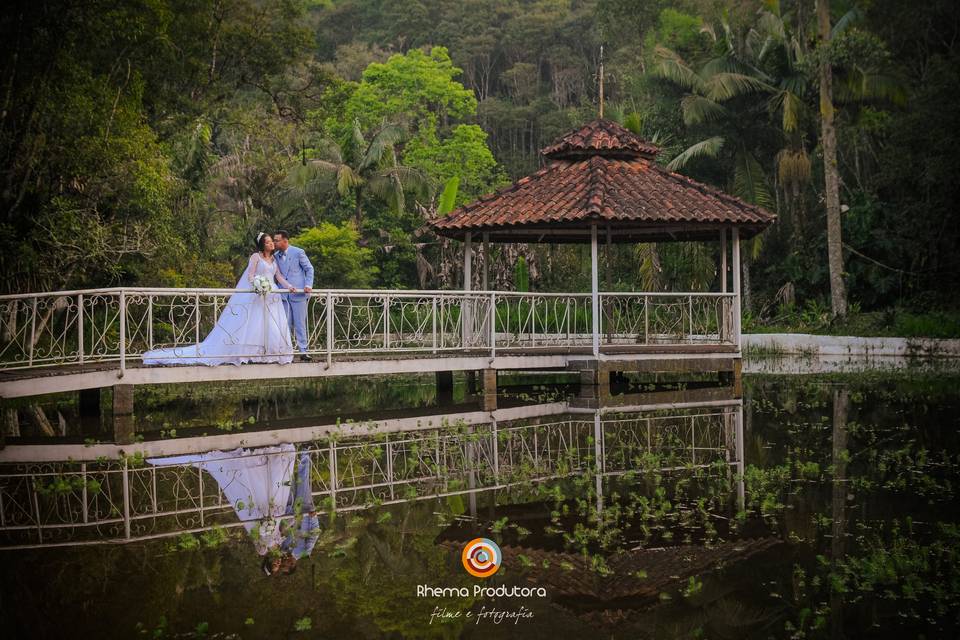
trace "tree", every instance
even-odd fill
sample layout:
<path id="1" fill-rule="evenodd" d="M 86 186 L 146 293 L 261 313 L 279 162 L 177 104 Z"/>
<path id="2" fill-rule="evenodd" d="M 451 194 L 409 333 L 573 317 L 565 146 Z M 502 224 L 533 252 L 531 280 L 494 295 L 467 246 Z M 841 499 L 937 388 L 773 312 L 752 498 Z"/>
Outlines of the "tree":
<path id="1" fill-rule="evenodd" d="M 819 70 L 819 107 L 822 129 L 821 144 L 823 148 L 829 274 L 832 310 L 834 317 L 844 317 L 847 313 L 847 296 L 843 273 L 842 236 L 839 193 L 840 181 L 837 157 L 837 144 L 832 83 L 832 64 L 829 54 L 831 35 L 830 4 L 829 0 L 816 0 L 818 32 Z"/>
<path id="2" fill-rule="evenodd" d="M 687 92 L 681 100 L 684 124 L 705 136 L 676 155 L 666 167 L 671 170 L 681 170 L 699 158 L 719 158 L 723 153 L 731 192 L 745 201 L 772 209 L 775 202 L 768 185 L 769 181 L 759 156 L 772 135 L 779 137 L 767 118 L 769 95 L 775 100 L 783 94 L 775 85 L 776 81 L 760 68 L 758 53 L 747 37 L 739 38 L 725 21 L 721 21 L 720 33 L 710 26 L 702 28 L 716 43 L 721 53 L 710 58 L 696 70 L 673 50 L 659 45 L 654 52 L 657 62 L 652 73 Z M 750 258 L 756 258 L 760 251 L 759 239 L 755 239 L 743 260 L 743 286 L 745 311 L 751 309 Z M 652 273 L 654 263 L 644 259 L 645 272 Z M 689 37 L 678 40 L 692 48 Z"/>
<path id="3" fill-rule="evenodd" d="M 318 157 L 312 159 L 294 169 L 295 182 L 305 186 L 316 180 L 332 185 L 341 197 L 354 197 L 354 222 L 358 233 L 362 235 L 364 201 L 371 196 L 382 200 L 396 213 L 403 212 L 405 205 L 405 191 L 413 191 L 425 198 L 430 189 L 430 183 L 419 169 L 401 165 L 397 160 L 396 144 L 403 138 L 404 129 L 396 124 L 383 124 L 367 141 L 358 118 L 354 121 L 352 134 L 346 144 L 342 145 L 333 140 L 325 139 L 314 152 Z"/>
<path id="4" fill-rule="evenodd" d="M 367 131 L 379 126 L 382 121 L 397 122 L 402 119 L 407 120 L 414 137 L 423 129 L 431 130 L 448 125 L 450 119 L 458 119 L 474 114 L 478 103 L 472 92 L 454 79 L 462 72 L 453 65 L 446 48 L 433 46 L 428 53 L 415 48 L 404 55 L 395 54 L 384 63 L 372 63 L 364 70 L 362 79 L 346 102 L 344 109 L 345 120 L 327 120 L 327 127 L 335 139 L 343 141 L 350 136 L 355 122 L 359 122 L 361 129 Z"/>
<path id="5" fill-rule="evenodd" d="M 314 280 L 316 287 L 329 288 L 365 288 L 371 286 L 377 268 L 372 265 L 372 250 L 358 245 L 359 235 L 355 229 L 347 223 L 340 226 L 324 222 L 315 227 L 308 228 L 292 239 L 291 243 L 305 250 L 315 269 Z"/>
<path id="6" fill-rule="evenodd" d="M 403 152 L 403 158 L 406 164 L 419 169 L 436 183 L 445 184 L 453 177 L 459 178 L 456 205 L 463 205 L 509 182 L 487 145 L 487 134 L 479 126 L 461 124 L 453 128 L 450 136 L 439 139 L 431 132 L 425 132 L 419 137 L 408 143 Z"/>

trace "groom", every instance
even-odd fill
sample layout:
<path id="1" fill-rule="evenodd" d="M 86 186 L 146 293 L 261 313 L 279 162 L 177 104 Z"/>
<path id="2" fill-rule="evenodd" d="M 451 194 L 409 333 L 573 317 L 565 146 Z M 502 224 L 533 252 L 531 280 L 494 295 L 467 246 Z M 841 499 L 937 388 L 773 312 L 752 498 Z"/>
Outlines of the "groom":
<path id="1" fill-rule="evenodd" d="M 314 269 L 308 257 L 302 249 L 289 244 L 289 234 L 281 229 L 274 234 L 274 241 L 277 251 L 276 256 L 281 274 L 297 289 L 303 289 L 305 293 L 288 294 L 283 296 L 283 302 L 291 328 L 295 334 L 298 348 L 300 352 L 299 359 L 304 362 L 313 360 L 306 352 L 308 343 L 306 325 L 308 294 L 312 292 Z"/>

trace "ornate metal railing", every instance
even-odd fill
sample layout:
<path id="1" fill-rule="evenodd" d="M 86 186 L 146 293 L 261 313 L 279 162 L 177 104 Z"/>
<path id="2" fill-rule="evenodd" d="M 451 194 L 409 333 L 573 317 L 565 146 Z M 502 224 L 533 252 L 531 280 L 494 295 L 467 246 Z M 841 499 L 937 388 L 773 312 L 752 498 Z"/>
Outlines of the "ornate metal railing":
<path id="1" fill-rule="evenodd" d="M 611 416 L 573 415 L 566 419 L 536 424 L 523 422 L 430 428 L 418 431 L 306 442 L 298 448 L 311 456 L 311 484 L 316 506 L 320 512 L 359 510 L 372 506 L 463 494 L 586 473 L 609 476 L 640 470 L 653 453 L 658 467 L 665 470 L 737 463 L 736 434 L 738 405 Z M 0 465 L 0 548 L 119 542 L 157 538 L 241 524 L 213 477 L 195 466 L 129 457 L 118 460 Z"/>
<path id="2" fill-rule="evenodd" d="M 593 308 L 590 294 L 448 291 L 408 291 L 314 290 L 307 302 L 308 353 L 330 361 L 339 356 L 413 352 L 438 354 L 482 352 L 496 355 L 497 350 L 590 348 L 593 341 Z M 165 289 L 119 288 L 0 296 L 0 371 L 70 364 L 118 362 L 121 368 L 140 362 L 145 351 L 172 347 L 185 365 L 199 356 L 188 347 L 200 343 L 217 324 L 224 326 L 226 318 L 246 317 L 268 307 L 261 300 L 227 305 L 235 289 Z M 708 293 L 600 293 L 600 348 L 646 345 L 740 344 L 734 316 L 734 294 Z M 237 355 L 258 358 L 267 354 L 262 340 Z M 270 297 L 288 296 L 288 292 L 271 292 Z"/>

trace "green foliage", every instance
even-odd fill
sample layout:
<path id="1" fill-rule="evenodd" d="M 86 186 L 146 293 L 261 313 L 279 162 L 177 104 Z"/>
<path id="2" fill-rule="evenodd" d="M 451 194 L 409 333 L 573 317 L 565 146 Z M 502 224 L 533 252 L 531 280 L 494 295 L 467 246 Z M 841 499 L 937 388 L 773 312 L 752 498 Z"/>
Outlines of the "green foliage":
<path id="1" fill-rule="evenodd" d="M 456 202 L 459 186 L 459 176 L 454 176 L 446 180 L 439 200 L 437 210 L 438 215 L 448 215 L 456 206 Z"/>
<path id="2" fill-rule="evenodd" d="M 230 288 L 236 285 L 237 279 L 234 275 L 233 268 L 229 262 L 221 261 L 208 261 L 200 259 L 187 261 L 179 266 L 171 266 L 158 269 L 154 276 L 145 278 L 145 284 L 162 287 L 187 288 L 191 287 Z"/>
<path id="3" fill-rule="evenodd" d="M 4 165 L 0 229 L 10 245 L 0 258 L 6 291 L 126 284 L 157 286 L 232 286 L 259 230 L 285 228 L 296 234 L 324 223 L 339 225 L 353 216 L 376 270 L 367 283 L 404 288 L 453 280 L 444 270 L 453 260 L 423 230 L 425 216 L 436 214 L 433 189 L 460 180 L 452 206 L 466 203 L 541 166 L 540 148 L 597 113 L 597 52 L 604 43 L 606 113 L 663 147 L 660 162 L 778 213 L 778 224 L 748 248 L 745 309 L 760 323 L 777 318 L 784 284 L 792 285 L 798 308 L 824 303 L 827 280 L 816 68 L 824 55 L 833 67 L 843 201 L 846 279 L 852 298 L 866 313 L 897 308 L 905 332 L 953 335 L 922 316 L 957 308 L 953 295 L 960 272 L 960 230 L 950 222 L 959 197 L 956 179 L 960 43 L 943 30 L 956 22 L 956 3 L 936 0 L 919 7 L 885 0 L 836 9 L 830 49 L 813 47 L 814 14 L 795 3 L 730 4 L 616 0 L 576 3 L 476 0 L 456 2 L 246 0 L 49 2 L 38 12 L 17 1 L 0 27 L 5 49 L 0 78 L 6 97 L 0 144 Z M 655 254 L 615 250 L 614 288 L 631 289 L 647 282 L 666 287 L 707 279 L 699 268 L 665 271 L 699 253 L 657 247 Z M 537 246 L 527 250 L 532 289 L 585 289 L 582 248 Z M 494 264 L 495 281 L 510 281 L 514 264 Z M 909 322 L 899 308 L 921 316 Z"/>
<path id="4" fill-rule="evenodd" d="M 515 290 L 519 292 L 525 292 L 529 291 L 529 271 L 527 266 L 526 259 L 522 254 L 517 259 L 514 272 L 514 282 Z"/>
<path id="5" fill-rule="evenodd" d="M 215 3 L 207 0 L 184 4 L 163 0 L 146 4 L 131 0 L 82 4 L 54 1 L 43 11 L 10 8 L 21 18 L 0 23 L 2 40 L 18 44 L 4 52 L 2 80 L 6 90 L 5 125 L 0 132 L 0 153 L 6 161 L 1 228 L 23 248 L 13 261 L 3 257 L 1 265 L 12 288 L 59 289 L 135 280 L 155 268 L 177 263 L 176 238 L 192 243 L 207 232 L 193 225 L 209 207 L 202 203 L 214 158 L 209 154 L 217 128 L 198 115 L 210 109 L 226 120 L 241 77 L 280 84 L 288 64 L 305 52 L 309 41 L 297 3 L 285 0 L 256 11 L 248 0 L 232 0 L 217 4 L 220 20 L 209 19 Z M 182 143 L 193 135 L 195 144 Z"/>
<path id="6" fill-rule="evenodd" d="M 329 223 L 322 223 L 315 227 L 304 230 L 301 234 L 291 239 L 291 243 L 303 249 L 311 260 L 315 270 L 314 281 L 315 286 L 325 288 L 360 288 L 369 287 L 377 271 L 371 260 L 372 250 L 358 245 L 359 234 L 350 224 L 336 225 Z"/>
<path id="7" fill-rule="evenodd" d="M 706 43 L 705 35 L 701 31 L 703 24 L 702 18 L 684 13 L 669 7 L 663 9 L 659 14 L 656 27 L 649 32 L 647 36 L 648 45 L 661 45 L 676 51 L 682 55 L 687 56 L 703 50 Z"/>
<path id="8" fill-rule="evenodd" d="M 901 308 L 891 308 L 884 311 L 864 312 L 855 305 L 848 316 L 842 320 L 832 320 L 827 306 L 818 299 L 809 300 L 802 308 L 782 305 L 762 320 L 745 316 L 744 331 L 763 333 L 808 333 L 828 335 L 891 336 L 913 338 L 936 338 L 947 339 L 960 337 L 960 314 L 948 312 L 917 313 Z M 917 354 L 921 355 L 923 350 L 917 347 Z"/>
<path id="9" fill-rule="evenodd" d="M 424 130 L 406 146 L 403 157 L 406 164 L 418 168 L 440 185 L 454 178 L 460 179 L 455 202 L 457 206 L 470 202 L 506 183 L 506 178 L 487 145 L 488 135 L 479 126 L 462 124 L 454 127 L 449 136 L 438 140 L 435 131 L 431 129 Z"/>
<path id="10" fill-rule="evenodd" d="M 306 616 L 295 621 L 294 626 L 294 630 L 298 632 L 304 631 L 308 631 L 312 629 L 312 621 L 310 617 Z"/>
<path id="11" fill-rule="evenodd" d="M 384 63 L 372 63 L 364 70 L 362 79 L 346 103 L 344 110 L 345 121 L 328 121 L 327 125 L 337 138 L 343 139 L 349 132 L 343 128 L 343 122 L 350 123 L 357 119 L 364 130 L 372 129 L 383 120 L 407 119 L 414 131 L 429 130 L 449 118 L 462 118 L 475 113 L 477 104 L 474 94 L 454 79 L 462 72 L 454 66 L 445 47 L 435 46 L 428 52 L 413 48 L 405 54 L 395 54 Z"/>

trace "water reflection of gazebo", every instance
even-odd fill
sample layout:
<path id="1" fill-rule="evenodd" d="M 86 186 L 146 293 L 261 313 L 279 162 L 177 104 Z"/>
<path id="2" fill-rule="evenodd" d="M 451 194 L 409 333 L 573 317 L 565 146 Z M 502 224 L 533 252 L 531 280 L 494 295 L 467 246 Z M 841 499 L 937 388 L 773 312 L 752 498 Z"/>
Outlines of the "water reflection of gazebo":
<path id="1" fill-rule="evenodd" d="M 649 361 L 671 362 L 694 355 L 722 357 L 724 362 L 706 359 L 698 370 L 740 370 L 740 243 L 767 228 L 775 219 L 775 215 L 714 188 L 662 168 L 654 161 L 660 149 L 614 122 L 600 118 L 570 132 L 542 151 L 547 166 L 503 189 L 457 209 L 432 225 L 438 234 L 464 242 L 464 289 L 470 291 L 473 283 L 473 244 L 478 240 L 484 245 L 481 284 L 487 290 L 489 243 L 589 243 L 591 250 L 591 288 L 589 301 L 584 300 L 590 322 L 581 335 L 580 351 L 598 360 L 610 355 L 641 354 Z M 699 241 L 720 241 L 720 278 L 713 292 L 601 292 L 599 282 L 598 255 L 602 244 L 627 243 Z M 696 360 L 688 360 L 686 370 L 697 370 Z M 498 316 L 497 325 L 506 324 Z"/>

